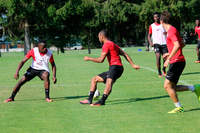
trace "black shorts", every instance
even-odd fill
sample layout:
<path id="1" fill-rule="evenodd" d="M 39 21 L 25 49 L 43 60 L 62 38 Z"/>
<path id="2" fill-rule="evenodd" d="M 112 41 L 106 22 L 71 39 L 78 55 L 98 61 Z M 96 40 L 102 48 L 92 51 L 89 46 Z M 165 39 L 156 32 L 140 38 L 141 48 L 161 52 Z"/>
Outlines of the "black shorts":
<path id="1" fill-rule="evenodd" d="M 109 67 L 109 71 L 105 72 L 102 73 L 97 76 L 100 76 L 102 79 L 103 77 L 104 83 L 106 83 L 107 78 L 111 78 L 113 80 L 113 84 L 119 77 L 121 77 L 122 74 L 124 69 L 123 66 L 115 65 L 113 65 Z"/>
<path id="2" fill-rule="evenodd" d="M 43 79 L 42 80 L 42 75 L 44 72 L 48 72 L 45 70 L 38 70 L 34 69 L 31 67 L 30 66 L 27 70 L 27 72 L 23 75 L 26 77 L 27 81 L 29 81 L 35 77 L 36 76 L 38 76 L 42 81 Z"/>
<path id="3" fill-rule="evenodd" d="M 198 40 L 197 47 L 199 50 L 200 48 L 200 40 Z"/>
<path id="4" fill-rule="evenodd" d="M 154 47 L 155 53 L 159 53 L 163 55 L 163 54 L 168 53 L 168 50 L 166 45 L 164 45 L 154 44 Z"/>
<path id="5" fill-rule="evenodd" d="M 166 79 L 167 79 L 176 84 L 177 84 L 181 74 L 182 74 L 183 71 L 186 63 L 184 62 L 175 62 L 177 63 L 170 64 L 169 69 L 167 73 Z"/>

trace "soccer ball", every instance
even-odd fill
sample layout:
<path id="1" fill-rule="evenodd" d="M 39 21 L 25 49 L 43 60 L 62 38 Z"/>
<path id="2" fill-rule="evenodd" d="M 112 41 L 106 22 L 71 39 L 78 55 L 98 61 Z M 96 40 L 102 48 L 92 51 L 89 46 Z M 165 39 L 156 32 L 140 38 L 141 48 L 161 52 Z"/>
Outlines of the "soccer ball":
<path id="1" fill-rule="evenodd" d="M 96 99 L 100 96 L 100 94 L 99 90 L 96 90 L 93 98 Z"/>
<path id="2" fill-rule="evenodd" d="M 93 99 L 97 99 L 100 95 L 100 94 L 99 90 L 96 90 L 94 95 Z M 87 94 L 90 95 L 90 92 Z"/>

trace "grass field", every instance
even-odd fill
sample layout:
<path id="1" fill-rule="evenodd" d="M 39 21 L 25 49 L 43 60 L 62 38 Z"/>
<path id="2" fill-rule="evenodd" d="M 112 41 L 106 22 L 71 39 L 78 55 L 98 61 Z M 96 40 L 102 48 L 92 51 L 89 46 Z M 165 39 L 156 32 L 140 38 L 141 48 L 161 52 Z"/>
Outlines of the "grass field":
<path id="1" fill-rule="evenodd" d="M 121 78 L 116 83 L 110 96 L 107 101 L 106 106 L 98 107 L 91 107 L 87 105 L 80 105 L 79 101 L 86 98 L 88 94 L 90 83 L 90 79 L 94 76 L 108 69 L 107 59 L 103 64 L 96 64 L 92 62 L 84 62 L 83 57 L 87 54 L 87 50 L 79 51 L 68 51 L 64 54 L 57 55 L 55 52 L 54 56 L 57 67 L 57 75 L 58 81 L 57 85 L 51 84 L 51 92 L 50 94 L 54 101 L 53 103 L 45 103 L 44 96 L 43 82 L 38 78 L 36 78 L 22 87 L 16 98 L 14 103 L 3 103 L 4 100 L 9 97 L 13 87 L 17 82 L 13 77 L 17 66 L 19 62 L 23 57 L 23 53 L 3 53 L 0 59 L 0 133 L 198 133 L 200 130 L 199 122 L 200 124 L 200 103 L 198 103 L 196 96 L 191 92 L 185 92 L 179 93 L 179 98 L 185 109 L 185 113 L 173 114 L 168 114 L 167 112 L 175 107 L 169 98 L 163 87 L 164 78 L 158 78 L 156 71 L 155 56 L 153 52 L 145 52 L 144 47 L 140 53 L 136 50 L 141 47 L 135 47 L 133 48 L 125 48 L 125 51 L 132 57 L 134 61 L 142 67 L 139 71 L 134 70 L 123 58 L 123 62 L 125 70 Z M 195 45 L 184 47 L 184 54 L 187 61 L 187 65 L 181 78 L 179 84 L 193 84 L 200 83 L 200 64 L 195 64 L 194 62 L 196 58 Z M 22 76 L 32 61 L 29 61 L 21 70 L 20 75 Z M 100 54 L 101 50 L 92 50 L 91 56 L 96 57 Z M 104 84 L 99 84 L 98 87 L 102 95 Z"/>

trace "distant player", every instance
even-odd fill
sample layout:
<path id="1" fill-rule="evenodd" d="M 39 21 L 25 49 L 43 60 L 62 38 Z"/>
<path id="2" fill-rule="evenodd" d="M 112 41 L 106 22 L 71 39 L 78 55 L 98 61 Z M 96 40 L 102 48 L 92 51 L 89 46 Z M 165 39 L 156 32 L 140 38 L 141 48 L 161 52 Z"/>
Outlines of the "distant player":
<path id="1" fill-rule="evenodd" d="M 196 51 L 197 51 L 197 55 L 198 59 L 194 62 L 196 63 L 200 63 L 200 51 L 199 53 L 200 45 L 200 21 L 198 18 L 196 21 L 195 34 L 196 35 L 198 35 L 198 41 Z"/>
<path id="2" fill-rule="evenodd" d="M 161 77 L 162 77 L 161 66 L 161 55 L 163 56 L 168 53 L 167 47 L 166 44 L 166 32 L 162 25 L 160 23 L 159 13 L 154 13 L 153 17 L 155 22 L 154 23 L 150 25 L 149 30 L 148 38 L 149 44 L 153 47 L 154 47 L 156 57 L 156 61 L 158 72 L 158 76 Z M 166 76 L 166 72 L 165 67 L 162 68 L 163 72 L 163 75 Z M 164 57 L 163 59 L 163 63 L 165 61 Z"/>
<path id="3" fill-rule="evenodd" d="M 176 92 L 179 91 L 186 91 L 191 90 L 189 91 L 195 92 L 199 100 L 200 100 L 200 85 L 188 86 L 181 85 L 177 85 L 179 79 L 184 69 L 186 62 L 185 64 L 185 59 L 182 52 L 182 47 L 183 49 L 184 45 L 181 38 L 179 33 L 176 28 L 171 25 L 170 24 L 170 14 L 166 11 L 164 11 L 161 16 L 161 23 L 167 32 L 167 47 L 169 52 L 169 56 L 168 56 L 166 61 L 165 61 L 164 65 L 166 68 L 169 64 L 169 69 L 167 73 L 166 79 L 164 83 L 164 87 L 168 93 L 174 104 L 176 108 L 169 112 L 167 113 L 171 113 L 184 112 L 184 110 L 179 100 Z"/>
<path id="4" fill-rule="evenodd" d="M 15 74 L 14 77 L 16 80 L 19 78 L 19 72 L 20 70 L 27 61 L 32 57 L 32 64 L 24 75 L 19 81 L 13 89 L 13 91 L 11 95 L 8 99 L 4 101 L 5 103 L 14 101 L 15 97 L 17 93 L 20 89 L 26 82 L 31 80 L 36 76 L 37 76 L 42 80 L 44 80 L 44 84 L 46 99 L 47 102 L 52 102 L 52 101 L 49 96 L 50 83 L 49 76 L 50 76 L 48 64 L 50 62 L 52 66 L 53 75 L 53 79 L 54 85 L 56 82 L 56 66 L 54 61 L 52 52 L 48 49 L 47 50 L 45 41 L 42 41 L 38 43 L 38 47 L 36 47 L 30 50 L 24 58 L 19 64 L 18 66 Z"/>
<path id="5" fill-rule="evenodd" d="M 109 40 L 106 30 L 103 30 L 99 32 L 98 37 L 100 42 L 103 43 L 102 51 L 101 56 L 97 58 L 93 58 L 86 56 L 84 58 L 85 61 L 92 61 L 98 63 L 103 63 L 105 58 L 107 57 L 109 64 L 109 70 L 106 72 L 104 72 L 92 78 L 91 82 L 90 93 L 89 98 L 79 102 L 82 104 L 91 104 L 91 106 L 98 106 L 105 105 L 105 102 L 110 93 L 111 93 L 112 87 L 115 82 L 122 74 L 124 69 L 121 61 L 120 55 L 124 56 L 125 58 L 135 70 L 140 68 L 139 66 L 134 64 L 132 60 L 128 55 L 127 53 L 123 51 L 120 47 L 113 42 Z M 98 82 L 102 82 L 106 84 L 106 86 L 104 90 L 104 93 L 101 99 L 97 102 L 93 104 L 92 103 L 93 98 L 95 90 L 97 89 L 97 84 Z"/>

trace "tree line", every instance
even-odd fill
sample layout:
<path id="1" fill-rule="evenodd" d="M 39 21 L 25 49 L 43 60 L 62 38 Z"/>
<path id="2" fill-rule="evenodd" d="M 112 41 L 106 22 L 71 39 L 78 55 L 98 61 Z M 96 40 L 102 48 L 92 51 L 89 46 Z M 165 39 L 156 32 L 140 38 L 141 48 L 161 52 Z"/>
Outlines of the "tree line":
<path id="1" fill-rule="evenodd" d="M 190 32 L 194 30 L 195 22 L 200 16 L 200 0 L 0 0 L 0 24 L 2 28 L 2 35 L 6 35 L 8 40 L 14 42 L 18 40 L 24 41 L 26 48 L 25 52 L 30 49 L 30 43 L 39 39 L 43 39 L 47 40 L 48 44 L 58 47 L 62 51 L 67 43 L 73 43 L 77 41 L 81 41 L 83 46 L 87 48 L 100 47 L 97 36 L 98 32 L 102 29 L 108 29 L 110 36 L 110 38 L 121 46 L 138 44 L 142 45 L 145 41 L 149 26 L 153 21 L 153 12 L 160 12 L 167 10 L 171 13 L 173 22 L 172 23 L 182 32 Z"/>

